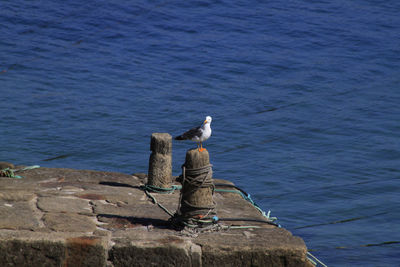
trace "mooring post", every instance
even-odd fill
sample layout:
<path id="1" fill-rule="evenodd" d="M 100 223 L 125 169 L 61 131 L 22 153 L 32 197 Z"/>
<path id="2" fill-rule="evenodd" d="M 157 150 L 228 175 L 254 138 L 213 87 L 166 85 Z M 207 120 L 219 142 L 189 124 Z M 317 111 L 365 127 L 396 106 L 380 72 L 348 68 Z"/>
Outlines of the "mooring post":
<path id="1" fill-rule="evenodd" d="M 209 154 L 207 150 L 200 152 L 197 148 L 187 151 L 185 162 L 182 169 L 182 186 L 180 208 L 178 212 L 179 216 L 185 220 L 192 219 L 191 222 L 196 222 L 196 220 L 210 220 L 215 214 L 215 204 L 213 200 L 214 185 L 212 178 L 212 166 L 209 160 Z"/>
<path id="2" fill-rule="evenodd" d="M 150 156 L 149 163 L 148 177 L 148 181 L 147 185 L 156 188 L 171 188 L 172 180 L 172 138 L 170 134 L 166 133 L 152 133 L 151 140 L 150 149 L 152 152 Z"/>

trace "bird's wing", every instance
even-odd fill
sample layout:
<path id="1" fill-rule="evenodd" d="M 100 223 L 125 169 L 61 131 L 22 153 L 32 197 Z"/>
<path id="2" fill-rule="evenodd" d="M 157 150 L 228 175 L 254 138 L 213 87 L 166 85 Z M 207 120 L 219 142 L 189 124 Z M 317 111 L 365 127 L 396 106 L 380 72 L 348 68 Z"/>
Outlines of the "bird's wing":
<path id="1" fill-rule="evenodd" d="M 197 126 L 199 127 L 195 127 L 187 131 L 181 135 L 175 138 L 177 140 L 186 140 L 195 138 L 196 136 L 199 137 L 201 136 L 202 132 L 201 126 Z"/>

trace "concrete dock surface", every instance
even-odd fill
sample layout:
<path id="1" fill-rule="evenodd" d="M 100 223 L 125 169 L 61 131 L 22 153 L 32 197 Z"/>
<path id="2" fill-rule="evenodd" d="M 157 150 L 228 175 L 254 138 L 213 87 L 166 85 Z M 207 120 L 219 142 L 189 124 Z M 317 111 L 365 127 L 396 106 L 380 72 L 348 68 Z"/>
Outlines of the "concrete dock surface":
<path id="1" fill-rule="evenodd" d="M 140 187 L 145 184 L 145 175 L 133 175 L 111 172 L 42 167 L 18 172 L 22 178 L 14 178 L 0 177 L 0 266 L 198 266 L 314 266 L 307 258 L 307 248 L 302 239 L 293 235 L 287 230 L 263 222 L 267 219 L 250 203 L 239 194 L 228 192 L 215 192 L 216 211 L 223 229 L 195 233 L 173 230 L 169 224 L 170 215 L 158 206 Z M 173 213 L 177 210 L 180 196 L 179 189 L 169 194 L 150 193 L 157 201 Z M 215 183 L 233 184 L 225 180 L 214 179 Z M 244 226 L 243 228 L 227 229 L 227 226 Z M 16 170 L 24 166 L 15 166 Z"/>

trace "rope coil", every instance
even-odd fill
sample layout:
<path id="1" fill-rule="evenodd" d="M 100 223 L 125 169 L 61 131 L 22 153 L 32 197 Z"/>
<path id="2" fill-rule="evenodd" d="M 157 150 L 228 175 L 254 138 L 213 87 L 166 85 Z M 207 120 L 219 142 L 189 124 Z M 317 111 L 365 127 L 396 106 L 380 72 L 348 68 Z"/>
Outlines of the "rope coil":
<path id="1" fill-rule="evenodd" d="M 179 226 L 186 226 L 191 228 L 206 227 L 216 223 L 213 217 L 217 213 L 215 212 L 216 204 L 212 198 L 212 205 L 200 205 L 192 203 L 187 199 L 200 189 L 211 188 L 213 196 L 214 195 L 215 187 L 212 178 L 212 164 L 208 164 L 208 165 L 198 168 L 187 169 L 185 165 L 182 165 L 182 189 L 179 202 L 179 207 L 177 212 L 172 219 L 174 225 Z"/>
<path id="2" fill-rule="evenodd" d="M 41 168 L 40 167 L 39 165 L 32 165 L 34 166 L 30 166 L 19 169 L 15 169 L 7 168 L 0 170 L 0 177 L 15 178 L 20 179 L 24 177 L 14 174 L 17 172 L 22 171 L 29 170 L 37 168 Z"/>
<path id="3" fill-rule="evenodd" d="M 4 168 L 6 169 L 0 170 L 0 177 L 14 178 L 18 178 L 19 179 L 23 177 L 14 174 L 14 170 L 13 170 L 9 168 Z"/>
<path id="4" fill-rule="evenodd" d="M 212 176 L 212 164 L 210 164 L 203 167 L 194 169 L 187 169 L 185 165 L 182 165 L 182 175 L 183 179 L 182 184 L 183 188 L 185 183 L 188 183 L 193 189 L 187 192 L 184 192 L 185 196 L 187 194 L 192 194 L 201 188 L 206 188 L 210 187 L 212 188 L 212 192 L 214 193 L 215 187 L 213 183 Z"/>

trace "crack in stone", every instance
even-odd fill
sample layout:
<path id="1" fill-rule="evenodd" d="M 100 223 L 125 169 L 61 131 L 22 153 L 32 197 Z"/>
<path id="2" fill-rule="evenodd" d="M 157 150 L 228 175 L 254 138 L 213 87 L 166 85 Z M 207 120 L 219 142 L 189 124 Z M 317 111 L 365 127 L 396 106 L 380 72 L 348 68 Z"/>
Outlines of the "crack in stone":
<path id="1" fill-rule="evenodd" d="M 40 209 L 38 205 L 38 201 L 39 197 L 35 194 L 34 198 L 30 201 L 30 203 L 33 213 L 35 217 L 38 221 L 38 227 L 41 228 L 45 228 L 45 225 L 43 221 L 43 217 L 45 213 L 42 209 Z"/>

